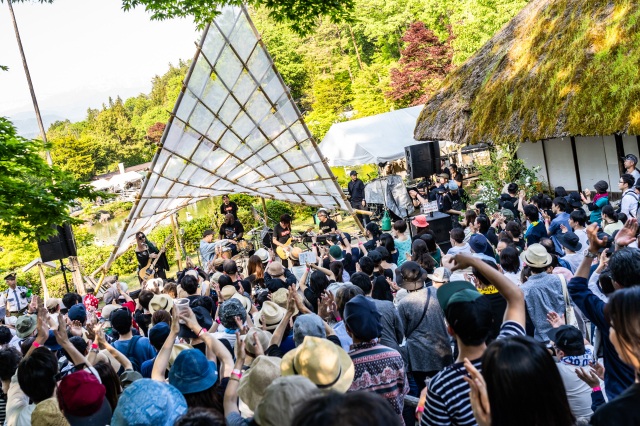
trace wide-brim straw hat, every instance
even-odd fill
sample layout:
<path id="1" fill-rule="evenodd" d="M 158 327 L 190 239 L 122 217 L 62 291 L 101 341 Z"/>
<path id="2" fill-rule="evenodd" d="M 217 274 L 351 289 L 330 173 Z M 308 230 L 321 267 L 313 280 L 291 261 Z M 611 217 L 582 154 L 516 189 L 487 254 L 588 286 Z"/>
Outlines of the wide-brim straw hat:
<path id="1" fill-rule="evenodd" d="M 261 355 L 257 357 L 251 365 L 251 368 L 244 374 L 240 380 L 238 388 L 238 395 L 247 406 L 254 412 L 264 396 L 267 387 L 276 379 L 281 376 L 281 358 Z"/>
<path id="2" fill-rule="evenodd" d="M 297 247 L 293 247 L 290 252 L 290 257 L 294 260 L 298 260 L 300 255 L 301 254 L 303 250 L 301 248 Z"/>
<path id="3" fill-rule="evenodd" d="M 173 299 L 167 294 L 158 294 L 153 296 L 153 297 L 149 303 L 149 312 L 153 315 L 156 311 L 163 310 L 169 312 L 173 306 Z"/>
<path id="4" fill-rule="evenodd" d="M 549 266 L 552 262 L 552 256 L 549 254 L 544 246 L 536 243 L 531 245 L 520 255 L 521 259 L 524 263 L 530 267 L 539 268 L 545 268 Z"/>
<path id="5" fill-rule="evenodd" d="M 241 302 L 247 313 L 251 310 L 252 306 L 252 304 L 250 300 L 246 297 L 236 292 L 232 297 L 232 299 L 237 299 Z"/>
<path id="6" fill-rule="evenodd" d="M 275 303 L 284 309 L 288 308 L 287 307 L 289 291 L 284 288 L 280 288 L 275 292 L 271 294 L 271 301 Z M 294 316 L 298 314 L 299 312 L 298 308 L 295 306 Z"/>
<path id="7" fill-rule="evenodd" d="M 354 379 L 355 371 L 353 362 L 348 354 L 340 347 L 326 339 L 311 336 L 307 336 L 301 345 L 285 354 L 282 360 L 281 367 L 282 376 L 299 375 L 309 378 L 322 391 L 335 391 L 343 393 L 349 389 Z"/>
<path id="8" fill-rule="evenodd" d="M 286 310 L 282 308 L 274 302 L 270 301 L 265 301 L 262 306 L 262 308 L 259 312 L 255 314 L 255 322 L 259 328 L 262 328 L 262 317 L 264 317 L 265 326 L 266 330 L 275 330 L 284 317 L 286 312 Z"/>
<path id="9" fill-rule="evenodd" d="M 224 300 L 228 300 L 234 296 L 237 292 L 236 288 L 232 285 L 225 285 L 220 291 L 221 295 L 222 295 Z"/>

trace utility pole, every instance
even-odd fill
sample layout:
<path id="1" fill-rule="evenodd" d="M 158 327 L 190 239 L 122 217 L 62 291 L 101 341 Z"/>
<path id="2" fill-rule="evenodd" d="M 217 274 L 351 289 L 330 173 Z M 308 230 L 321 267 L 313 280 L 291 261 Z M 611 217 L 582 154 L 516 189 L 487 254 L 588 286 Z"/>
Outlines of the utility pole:
<path id="1" fill-rule="evenodd" d="M 15 33 L 27 80 L 36 116 L 36 119 L 39 127 L 43 142 L 46 144 L 46 134 L 40 111 L 34 89 L 29 70 L 20 35 L 11 0 L 6 0 L 9 10 Z M 48 148 L 45 152 L 46 159 L 49 166 L 53 165 L 52 158 Z"/>

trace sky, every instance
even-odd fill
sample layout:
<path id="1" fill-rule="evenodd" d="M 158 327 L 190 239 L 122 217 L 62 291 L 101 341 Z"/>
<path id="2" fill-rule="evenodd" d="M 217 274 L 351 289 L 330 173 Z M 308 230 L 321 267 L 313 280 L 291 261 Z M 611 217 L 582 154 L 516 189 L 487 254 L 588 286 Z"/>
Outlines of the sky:
<path id="1" fill-rule="evenodd" d="M 181 59 L 186 60 L 193 57 L 199 35 L 191 19 L 179 19 L 164 21 L 150 21 L 150 15 L 141 8 L 126 12 L 122 10 L 120 0 L 55 0 L 53 4 L 23 3 L 13 5 L 38 102 L 43 116 L 79 120 L 85 118 L 87 107 L 97 108 L 108 101 L 108 96 L 126 98 L 150 91 L 152 78 L 167 71 L 170 63 L 176 64 Z M 10 67 L 8 72 L 0 71 L 0 115 L 16 120 L 28 120 L 35 117 L 27 83 L 7 5 L 0 1 L 0 64 Z"/>

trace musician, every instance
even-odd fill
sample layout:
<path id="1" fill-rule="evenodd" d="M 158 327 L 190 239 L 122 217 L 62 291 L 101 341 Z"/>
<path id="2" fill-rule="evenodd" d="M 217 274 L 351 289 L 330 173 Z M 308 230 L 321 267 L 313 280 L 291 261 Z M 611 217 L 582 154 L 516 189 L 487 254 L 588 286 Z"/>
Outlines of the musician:
<path id="1" fill-rule="evenodd" d="M 232 214 L 237 221 L 237 214 L 238 208 L 236 203 L 232 201 L 230 201 L 230 199 L 228 195 L 223 195 L 222 198 L 223 203 L 220 208 L 220 213 L 223 215 Z"/>
<path id="2" fill-rule="evenodd" d="M 232 253 L 232 255 L 236 255 L 238 253 L 237 248 L 237 242 L 243 238 L 244 228 L 242 224 L 235 218 L 233 214 L 229 213 L 225 215 L 225 220 L 221 227 L 219 232 L 220 238 L 224 239 L 231 240 L 230 246 Z"/>
<path id="3" fill-rule="evenodd" d="M 160 251 L 152 242 L 147 239 L 144 233 L 138 232 L 136 235 L 136 246 L 135 251 L 138 264 L 138 272 L 149 265 L 156 259 L 158 259 L 155 265 L 156 271 L 154 277 L 166 279 L 166 271 L 170 269 L 165 253 L 159 255 Z M 142 278 L 138 277 L 140 282 L 142 282 Z"/>
<path id="4" fill-rule="evenodd" d="M 273 234 L 273 238 L 272 242 L 275 250 L 275 246 L 281 246 L 284 250 L 289 251 L 291 250 L 290 242 L 291 236 L 291 216 L 287 214 L 281 215 L 279 223 L 274 227 Z"/>
<path id="5" fill-rule="evenodd" d="M 366 207 L 365 196 L 365 187 L 363 182 L 359 179 L 355 170 L 351 170 L 350 175 L 351 180 L 348 184 L 348 190 L 350 203 L 353 209 L 363 209 Z M 365 227 L 368 222 L 368 218 L 366 215 L 356 214 L 357 218 Z"/>
<path id="6" fill-rule="evenodd" d="M 328 212 L 324 209 L 320 209 L 317 214 L 317 216 L 320 222 L 319 227 L 321 234 L 337 234 L 337 226 L 336 222 L 328 217 Z"/>

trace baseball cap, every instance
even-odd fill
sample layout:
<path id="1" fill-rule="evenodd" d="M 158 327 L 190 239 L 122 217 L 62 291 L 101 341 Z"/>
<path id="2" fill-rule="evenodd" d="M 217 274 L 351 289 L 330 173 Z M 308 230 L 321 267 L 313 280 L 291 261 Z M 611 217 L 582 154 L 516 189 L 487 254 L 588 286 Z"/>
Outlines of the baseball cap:
<path id="1" fill-rule="evenodd" d="M 433 274 L 428 274 L 427 277 L 433 281 L 440 283 L 448 282 L 451 275 L 451 271 L 448 269 L 444 267 L 439 267 L 434 270 Z"/>
<path id="2" fill-rule="evenodd" d="M 564 352 L 567 356 L 576 356 L 583 355 L 585 352 L 584 338 L 580 330 L 575 327 L 568 325 L 563 325 L 557 328 L 552 328 L 547 334 L 550 340 L 554 342 L 556 347 Z"/>
<path id="3" fill-rule="evenodd" d="M 329 250 L 329 254 L 333 259 L 337 260 L 341 260 L 343 257 L 342 248 L 337 245 L 332 245 Z"/>
<path id="4" fill-rule="evenodd" d="M 437 295 L 438 301 L 444 312 L 447 322 L 464 344 L 469 345 L 479 345 L 485 342 L 490 332 L 493 325 L 493 316 L 491 307 L 491 303 L 487 297 L 483 297 L 471 283 L 466 281 L 451 281 L 453 282 L 443 284 L 437 291 Z"/>
<path id="5" fill-rule="evenodd" d="M 79 426 L 110 423 L 111 416 L 112 412 L 109 404 L 105 397 L 106 393 L 106 389 L 94 375 L 86 370 L 81 370 L 68 375 L 63 378 L 58 386 L 57 395 L 61 409 L 70 425 L 75 426 Z"/>
<path id="6" fill-rule="evenodd" d="M 358 174 L 357 173 L 355 170 L 353 170 L 350 172 L 350 176 L 354 176 Z"/>
<path id="7" fill-rule="evenodd" d="M 467 281 L 451 281 L 453 282 L 446 283 L 437 289 L 437 295 L 438 301 L 444 312 L 450 304 L 458 302 L 471 302 L 482 296 L 473 284 Z"/>
<path id="8" fill-rule="evenodd" d="M 82 323 L 84 323 L 87 315 L 85 306 L 82 304 L 76 304 L 71 307 L 68 312 L 68 316 L 69 320 L 74 321 L 78 321 Z"/>
<path id="9" fill-rule="evenodd" d="M 633 154 L 627 154 L 626 156 L 622 157 L 620 157 L 624 160 L 628 160 L 634 162 L 636 165 L 638 162 L 638 158 Z"/>

